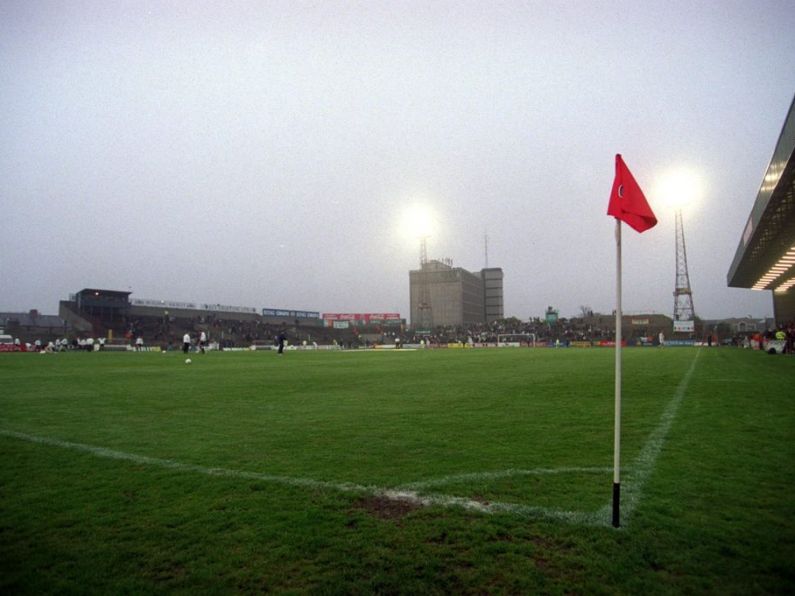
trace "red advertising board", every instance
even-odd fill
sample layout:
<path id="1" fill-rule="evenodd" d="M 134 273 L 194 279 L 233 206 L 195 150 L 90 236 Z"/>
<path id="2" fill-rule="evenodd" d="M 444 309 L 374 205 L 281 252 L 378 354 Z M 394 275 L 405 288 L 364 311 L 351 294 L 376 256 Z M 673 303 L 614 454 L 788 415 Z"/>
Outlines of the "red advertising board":
<path id="1" fill-rule="evenodd" d="M 366 324 L 372 321 L 400 320 L 400 316 L 399 313 L 323 313 L 321 318 L 327 321 L 359 321 Z"/>

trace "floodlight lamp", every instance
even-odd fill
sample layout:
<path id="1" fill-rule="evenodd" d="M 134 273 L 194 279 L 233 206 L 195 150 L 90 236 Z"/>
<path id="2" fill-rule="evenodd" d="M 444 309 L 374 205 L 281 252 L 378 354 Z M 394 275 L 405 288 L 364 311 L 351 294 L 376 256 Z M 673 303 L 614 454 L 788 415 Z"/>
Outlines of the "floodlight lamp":
<path id="1" fill-rule="evenodd" d="M 679 210 L 697 205 L 703 197 L 703 188 L 702 177 L 692 168 L 681 166 L 664 171 L 658 178 L 653 188 L 653 193 L 659 202 L 675 210 Z"/>
<path id="2" fill-rule="evenodd" d="M 405 208 L 400 218 L 400 226 L 402 235 L 412 239 L 418 239 L 427 238 L 433 235 L 435 226 L 434 223 L 435 218 L 433 212 L 428 206 L 421 204 L 411 204 Z"/>

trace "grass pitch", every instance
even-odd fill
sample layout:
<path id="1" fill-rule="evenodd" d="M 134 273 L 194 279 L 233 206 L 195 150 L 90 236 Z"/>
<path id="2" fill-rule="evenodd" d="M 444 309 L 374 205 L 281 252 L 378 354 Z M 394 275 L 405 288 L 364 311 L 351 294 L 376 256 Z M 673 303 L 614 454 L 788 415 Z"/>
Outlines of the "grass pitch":
<path id="1" fill-rule="evenodd" d="M 738 349 L 625 349 L 622 451 L 623 528 L 610 528 L 613 433 L 613 350 L 456 350 L 393 352 L 212 353 L 193 356 L 190 366 L 179 353 L 3 354 L 0 361 L 0 589 L 4 592 L 260 592 L 396 593 L 665 592 L 783 593 L 795 590 L 795 359 Z"/>

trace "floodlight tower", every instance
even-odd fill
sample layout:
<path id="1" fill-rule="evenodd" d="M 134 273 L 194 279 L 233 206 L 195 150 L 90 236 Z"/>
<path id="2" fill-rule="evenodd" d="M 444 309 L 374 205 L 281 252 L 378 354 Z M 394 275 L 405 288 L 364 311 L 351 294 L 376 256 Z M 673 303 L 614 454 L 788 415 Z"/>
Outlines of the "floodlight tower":
<path id="1" fill-rule="evenodd" d="M 676 260 L 676 278 L 674 294 L 674 311 L 673 316 L 675 332 L 679 321 L 694 321 L 694 308 L 688 270 L 682 215 L 682 209 L 677 209 L 675 216 Z M 692 332 L 692 322 L 688 325 L 679 326 L 680 330 L 688 329 Z"/>
<path id="2" fill-rule="evenodd" d="M 421 330 L 430 330 L 432 323 L 432 313 L 430 299 L 430 285 L 427 252 L 427 236 L 420 237 L 420 279 L 418 303 L 417 302 L 418 312 L 418 325 Z"/>

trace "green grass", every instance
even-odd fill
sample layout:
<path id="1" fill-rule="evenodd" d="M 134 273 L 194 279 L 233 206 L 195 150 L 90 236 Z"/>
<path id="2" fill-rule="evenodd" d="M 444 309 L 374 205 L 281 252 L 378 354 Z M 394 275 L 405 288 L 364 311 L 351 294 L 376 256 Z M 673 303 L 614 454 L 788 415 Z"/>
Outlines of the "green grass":
<path id="1" fill-rule="evenodd" d="M 170 592 L 473 593 L 788 593 L 795 589 L 795 359 L 735 349 L 628 349 L 624 351 L 622 461 L 626 506 L 621 530 L 609 527 L 613 438 L 613 352 L 609 350 L 452 350 L 393 353 L 215 353 L 193 356 L 189 367 L 180 354 L 3 354 L 0 362 L 0 590 L 5 593 L 99 592 L 108 593 Z M 386 498 L 390 490 L 411 491 L 427 503 Z M 666 411 L 675 413 L 669 431 L 661 434 Z M 679 403 L 675 396 L 684 378 L 688 381 Z M 652 460 L 638 457 L 656 445 Z"/>

